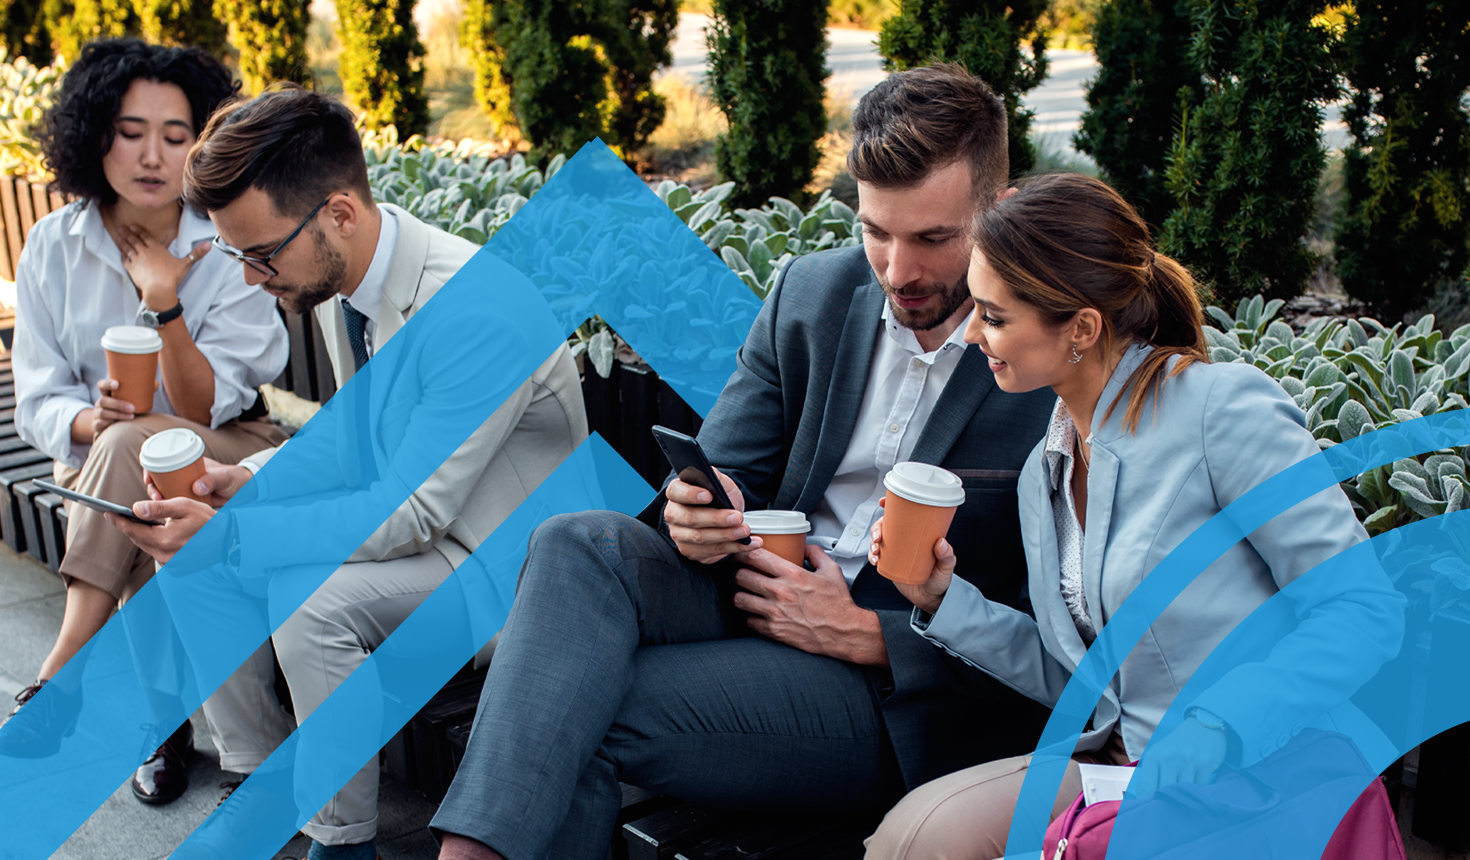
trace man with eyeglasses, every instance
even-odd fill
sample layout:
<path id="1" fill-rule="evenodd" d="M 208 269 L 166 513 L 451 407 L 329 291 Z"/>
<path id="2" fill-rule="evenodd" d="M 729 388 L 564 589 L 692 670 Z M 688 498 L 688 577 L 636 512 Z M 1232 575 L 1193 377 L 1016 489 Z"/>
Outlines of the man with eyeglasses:
<path id="1" fill-rule="evenodd" d="M 399 207 L 373 203 L 361 144 L 351 112 L 328 96 L 288 87 L 222 110 L 211 119 L 185 165 L 185 196 L 210 217 L 219 233 L 214 246 L 243 264 L 246 283 L 259 286 L 291 311 L 316 313 L 340 388 L 479 250 L 472 243 L 421 222 Z M 547 359 L 271 637 L 294 703 L 295 721 L 303 721 L 588 435 L 576 366 L 564 344 Z M 323 453 L 342 462 L 342 493 L 362 492 L 409 471 L 416 441 L 432 431 L 435 415 L 469 402 L 478 393 L 444 383 L 444 372 L 398 349 L 382 414 L 360 413 L 371 449 L 349 470 L 340 450 L 357 445 L 362 433 L 338 432 L 337 450 Z M 296 727 L 275 703 L 271 649 L 268 642 L 204 704 L 224 770 L 252 773 Z M 301 830 L 313 839 L 309 857 L 374 860 L 378 764 L 374 758 Z M 215 509 L 196 501 L 175 499 L 138 503 L 135 512 L 165 524 L 152 527 L 111 519 L 162 564 L 205 524 Z M 236 495 L 276 448 L 231 467 L 212 463 L 194 489 L 219 505 Z M 269 552 L 272 537 L 238 526 L 238 542 L 257 552 Z M 486 284 L 486 289 L 531 289 L 529 282 Z M 290 509 L 309 522 L 314 502 Z"/>

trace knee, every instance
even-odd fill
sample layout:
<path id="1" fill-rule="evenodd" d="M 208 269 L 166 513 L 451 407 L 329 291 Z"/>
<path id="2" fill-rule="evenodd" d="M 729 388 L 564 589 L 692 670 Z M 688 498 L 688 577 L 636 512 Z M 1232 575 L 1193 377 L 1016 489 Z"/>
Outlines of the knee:
<path id="1" fill-rule="evenodd" d="M 96 437 L 93 443 L 92 456 L 102 453 L 118 453 L 131 454 L 131 460 L 136 464 L 138 453 L 141 449 L 143 443 L 153 432 L 140 417 L 125 421 L 118 421 L 106 427 Z"/>
<path id="2" fill-rule="evenodd" d="M 283 622 L 271 637 L 277 658 L 283 668 L 307 666 L 314 657 L 320 663 L 323 648 L 323 642 L 334 624 L 331 618 L 318 611 L 313 599 L 309 599 Z"/>
<path id="3" fill-rule="evenodd" d="M 569 567 L 568 562 L 575 559 L 579 569 L 616 567 L 623 560 L 626 541 L 639 529 L 649 531 L 642 523 L 621 513 L 609 511 L 587 511 L 552 516 L 533 532 L 528 546 L 527 561 L 522 571 L 522 580 L 545 562 L 563 572 Z"/>
<path id="4" fill-rule="evenodd" d="M 1001 799 L 995 798 L 986 801 L 973 790 L 956 792 L 949 786 L 930 783 L 910 793 L 886 815 L 875 833 L 865 841 L 865 860 L 988 860 L 1002 856 L 1009 827 L 1009 808 L 1000 811 Z"/>

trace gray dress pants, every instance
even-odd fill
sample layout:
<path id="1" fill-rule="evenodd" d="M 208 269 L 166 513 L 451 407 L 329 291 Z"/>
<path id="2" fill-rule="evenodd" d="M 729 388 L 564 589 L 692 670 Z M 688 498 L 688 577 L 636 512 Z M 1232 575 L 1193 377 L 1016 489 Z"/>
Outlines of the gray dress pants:
<path id="1" fill-rule="evenodd" d="M 875 683 L 862 667 L 810 654 L 749 634 L 744 615 L 733 608 L 731 568 L 687 562 L 656 530 L 619 513 L 591 512 L 552 518 L 532 535 L 513 606 L 489 672 L 464 761 L 431 827 L 477 839 L 512 860 L 606 857 L 621 799 L 619 780 L 700 803 L 793 810 L 853 811 L 889 805 L 903 794 L 903 783 L 882 725 Z"/>

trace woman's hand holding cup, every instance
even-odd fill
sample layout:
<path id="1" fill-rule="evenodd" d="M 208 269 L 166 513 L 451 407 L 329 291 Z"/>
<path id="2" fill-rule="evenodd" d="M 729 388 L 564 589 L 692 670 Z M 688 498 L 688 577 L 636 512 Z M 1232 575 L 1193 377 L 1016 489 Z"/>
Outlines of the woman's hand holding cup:
<path id="1" fill-rule="evenodd" d="M 907 584 L 894 581 L 895 587 L 918 608 L 931 615 L 937 611 L 950 584 L 956 567 L 956 557 L 947 540 L 941 537 L 934 545 L 935 566 L 927 579 L 917 584 Z M 881 518 L 871 529 L 872 540 L 868 560 L 876 566 L 881 555 L 883 523 Z"/>
<path id="2" fill-rule="evenodd" d="M 107 427 L 119 421 L 132 420 L 135 416 L 135 406 L 131 402 L 110 396 L 119 388 L 119 382 L 111 378 L 106 378 L 98 381 L 99 396 L 91 410 L 91 418 L 92 436 L 94 440 Z"/>

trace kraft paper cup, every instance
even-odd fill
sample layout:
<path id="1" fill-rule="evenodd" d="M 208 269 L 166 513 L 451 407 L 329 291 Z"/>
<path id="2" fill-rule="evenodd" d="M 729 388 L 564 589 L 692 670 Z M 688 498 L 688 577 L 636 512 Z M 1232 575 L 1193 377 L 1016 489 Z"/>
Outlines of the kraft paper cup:
<path id="1" fill-rule="evenodd" d="M 947 534 L 956 510 L 964 501 L 964 490 L 959 477 L 944 469 L 924 463 L 904 462 L 895 465 L 884 479 L 886 494 L 882 550 L 877 568 L 880 574 L 898 583 L 915 585 L 925 582 L 931 574 L 936 560 L 932 549 L 938 540 Z"/>
<path id="2" fill-rule="evenodd" d="M 206 473 L 204 462 L 205 444 L 198 434 L 186 428 L 173 428 L 156 433 L 145 440 L 140 451 L 140 463 L 153 477 L 153 482 L 165 498 L 188 498 L 200 501 L 206 500 L 193 492 L 192 484 Z"/>
<path id="3" fill-rule="evenodd" d="M 769 510 L 744 513 L 744 523 L 750 527 L 752 535 L 761 537 L 764 548 L 799 566 L 803 564 L 805 557 L 805 538 L 810 529 L 810 525 L 805 515 L 798 511 L 774 511 Z"/>
<path id="4" fill-rule="evenodd" d="M 159 352 L 162 347 L 162 339 L 155 330 L 141 326 L 115 326 L 105 330 L 101 343 L 105 352 L 108 375 L 119 383 L 119 387 L 111 394 L 112 398 L 128 401 L 134 405 L 136 415 L 150 412 L 154 400 Z"/>

